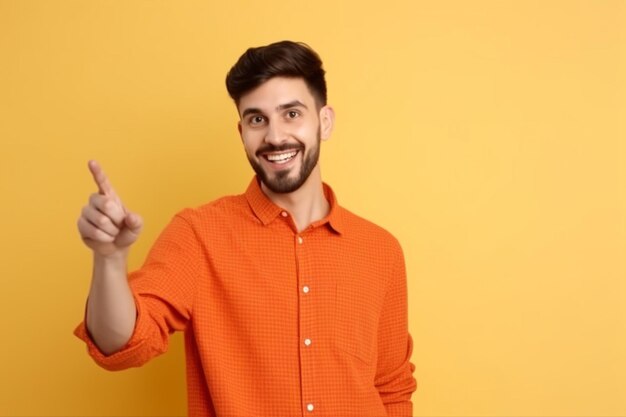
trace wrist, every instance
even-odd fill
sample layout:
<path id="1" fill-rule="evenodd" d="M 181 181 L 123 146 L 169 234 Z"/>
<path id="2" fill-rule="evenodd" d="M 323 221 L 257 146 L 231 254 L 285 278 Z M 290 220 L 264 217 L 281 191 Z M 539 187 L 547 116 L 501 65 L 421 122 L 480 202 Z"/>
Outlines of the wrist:
<path id="1" fill-rule="evenodd" d="M 121 264 L 125 265 L 128 257 L 128 248 L 126 248 L 107 253 L 105 254 L 94 251 L 93 254 L 94 264 Z"/>

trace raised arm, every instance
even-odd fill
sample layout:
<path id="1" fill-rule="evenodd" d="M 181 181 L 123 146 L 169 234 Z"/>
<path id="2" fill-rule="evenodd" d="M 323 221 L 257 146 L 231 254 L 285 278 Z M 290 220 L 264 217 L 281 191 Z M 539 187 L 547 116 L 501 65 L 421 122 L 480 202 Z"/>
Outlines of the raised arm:
<path id="1" fill-rule="evenodd" d="M 93 271 L 87 306 L 86 326 L 94 342 L 104 354 L 109 355 L 121 349 L 130 339 L 134 331 L 136 315 L 136 308 L 127 278 L 127 257 L 130 246 L 137 240 L 143 224 L 142 219 L 136 214 L 127 211 L 97 161 L 89 161 L 88 166 L 99 191 L 91 195 L 88 204 L 84 206 L 78 221 L 78 229 L 83 242 L 93 251 Z"/>

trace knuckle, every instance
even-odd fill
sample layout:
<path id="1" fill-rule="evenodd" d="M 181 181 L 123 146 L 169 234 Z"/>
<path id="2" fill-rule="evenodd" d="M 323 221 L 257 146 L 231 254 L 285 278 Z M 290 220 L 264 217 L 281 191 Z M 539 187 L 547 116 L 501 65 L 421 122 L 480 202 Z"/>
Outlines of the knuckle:
<path id="1" fill-rule="evenodd" d="M 77 224 L 77 228 L 79 232 L 80 235 L 83 236 L 87 234 L 89 230 L 89 224 L 82 217 L 78 219 Z"/>
<path id="2" fill-rule="evenodd" d="M 103 208 L 105 212 L 112 212 L 115 210 L 116 206 L 114 202 L 112 200 L 108 199 L 103 203 Z"/>
<path id="3" fill-rule="evenodd" d="M 76 223 L 77 229 L 80 235 L 83 236 L 84 236 L 85 232 L 84 228 L 84 224 L 81 217 L 80 217 Z"/>
<path id="4" fill-rule="evenodd" d="M 78 226 L 80 230 L 86 230 L 90 224 L 88 220 L 87 220 L 85 216 L 80 216 L 77 221 L 77 226 Z"/>
<path id="5" fill-rule="evenodd" d="M 104 227 L 108 225 L 109 223 L 109 219 L 108 217 L 104 215 L 99 215 L 96 221 L 98 226 L 100 227 Z"/>

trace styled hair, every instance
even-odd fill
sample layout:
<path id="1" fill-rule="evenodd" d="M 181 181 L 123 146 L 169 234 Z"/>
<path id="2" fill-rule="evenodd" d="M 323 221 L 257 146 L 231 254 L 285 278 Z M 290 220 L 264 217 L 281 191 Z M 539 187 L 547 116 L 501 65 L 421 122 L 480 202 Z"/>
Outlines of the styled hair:
<path id="1" fill-rule="evenodd" d="M 319 55 L 305 43 L 285 40 L 260 47 L 249 48 L 229 71 L 226 77 L 226 86 L 229 94 L 237 106 L 242 96 L 274 77 L 302 78 L 315 99 L 319 107 L 326 105 L 327 97 L 325 74 Z"/>

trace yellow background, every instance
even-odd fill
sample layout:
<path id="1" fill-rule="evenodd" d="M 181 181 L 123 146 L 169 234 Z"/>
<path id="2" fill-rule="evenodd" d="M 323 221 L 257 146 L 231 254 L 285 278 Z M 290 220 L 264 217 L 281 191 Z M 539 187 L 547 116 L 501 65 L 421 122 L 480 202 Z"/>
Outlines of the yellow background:
<path id="1" fill-rule="evenodd" d="M 225 73 L 245 49 L 285 38 L 306 41 L 321 54 L 328 72 L 329 98 L 338 113 L 335 134 L 322 150 L 322 172 L 345 206 L 389 229 L 403 243 L 409 275 L 410 329 L 415 341 L 414 360 L 419 387 L 413 398 L 416 416 L 626 416 L 626 1 L 289 1 L 0 1 L 0 331 L 0 416 L 50 416 L 183 415 L 186 407 L 182 336 L 175 335 L 170 352 L 140 369 L 111 374 L 95 366 L 71 331 L 82 317 L 90 276 L 90 255 L 79 240 L 74 221 L 94 188 L 85 164 L 90 157 L 100 161 L 129 208 L 143 215 L 147 227 L 132 253 L 131 267 L 138 267 L 154 239 L 176 211 L 228 194 L 242 193 L 252 175 L 236 131 L 236 112 L 224 88 Z"/>

